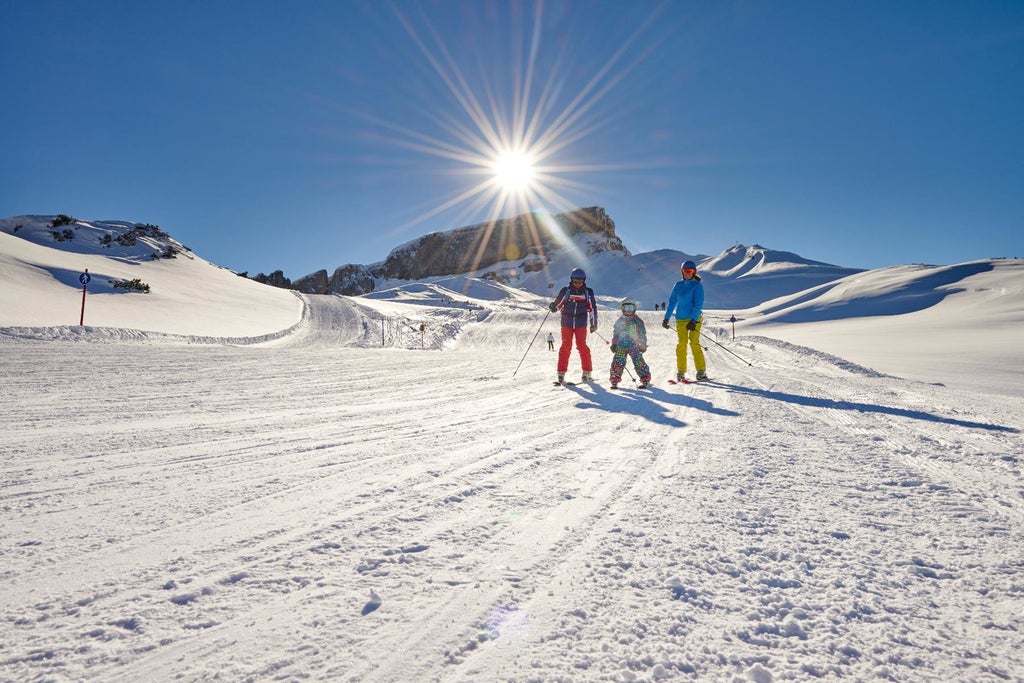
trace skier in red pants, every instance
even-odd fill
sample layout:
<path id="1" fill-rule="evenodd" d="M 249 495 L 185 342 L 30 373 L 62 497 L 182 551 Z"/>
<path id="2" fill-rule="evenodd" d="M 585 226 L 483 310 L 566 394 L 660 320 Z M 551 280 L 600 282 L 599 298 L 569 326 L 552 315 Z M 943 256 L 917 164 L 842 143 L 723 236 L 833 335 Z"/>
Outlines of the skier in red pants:
<path id="1" fill-rule="evenodd" d="M 582 374 L 581 382 L 592 382 L 592 364 L 591 353 L 586 341 L 588 326 L 590 332 L 597 332 L 597 314 L 596 301 L 593 290 L 586 286 L 586 274 L 581 268 L 575 268 L 570 275 L 570 284 L 562 288 L 554 301 L 549 304 L 549 309 L 553 312 L 561 311 L 561 334 L 562 342 L 559 349 L 557 365 L 557 383 L 563 383 L 574 341 L 581 358 Z"/>

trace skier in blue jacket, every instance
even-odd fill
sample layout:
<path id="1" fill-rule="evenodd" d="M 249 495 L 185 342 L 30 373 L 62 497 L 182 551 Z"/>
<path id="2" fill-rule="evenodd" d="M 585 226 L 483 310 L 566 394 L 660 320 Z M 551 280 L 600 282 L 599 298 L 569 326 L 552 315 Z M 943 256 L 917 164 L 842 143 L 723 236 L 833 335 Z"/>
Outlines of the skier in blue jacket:
<path id="1" fill-rule="evenodd" d="M 675 315 L 678 340 L 676 348 L 677 368 L 677 380 L 681 382 L 686 380 L 685 375 L 687 367 L 687 344 L 692 351 L 697 381 L 707 381 L 705 360 L 699 339 L 701 326 L 702 311 L 704 303 L 704 289 L 694 261 L 688 260 L 681 265 L 682 279 L 675 284 L 671 293 L 662 323 L 663 328 L 670 329 L 669 322 L 670 313 Z"/>

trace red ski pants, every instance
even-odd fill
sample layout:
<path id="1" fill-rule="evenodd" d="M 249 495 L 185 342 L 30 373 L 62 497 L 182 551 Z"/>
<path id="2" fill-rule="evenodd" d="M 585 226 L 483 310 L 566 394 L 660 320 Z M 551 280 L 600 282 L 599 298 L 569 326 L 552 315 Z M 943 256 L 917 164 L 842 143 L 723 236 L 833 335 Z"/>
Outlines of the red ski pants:
<path id="1" fill-rule="evenodd" d="M 592 372 L 592 360 L 590 350 L 586 342 L 587 328 L 583 327 L 575 328 L 561 327 L 561 344 L 558 355 L 557 371 L 563 373 L 567 371 L 569 359 L 574 341 L 580 355 L 582 372 Z"/>

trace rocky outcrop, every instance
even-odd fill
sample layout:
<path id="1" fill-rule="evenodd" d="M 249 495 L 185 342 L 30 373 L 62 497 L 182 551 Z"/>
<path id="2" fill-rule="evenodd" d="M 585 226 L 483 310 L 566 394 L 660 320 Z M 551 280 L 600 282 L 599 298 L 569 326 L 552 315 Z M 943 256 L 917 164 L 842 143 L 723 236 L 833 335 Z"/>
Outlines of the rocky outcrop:
<path id="1" fill-rule="evenodd" d="M 308 294 L 326 294 L 328 289 L 329 278 L 326 270 L 321 270 L 293 281 L 292 288 L 300 292 Z"/>
<path id="2" fill-rule="evenodd" d="M 370 293 L 381 279 L 413 281 L 433 277 L 483 271 L 482 276 L 501 280 L 501 272 L 485 270 L 498 263 L 513 262 L 523 272 L 541 271 L 547 264 L 546 254 L 565 247 L 568 240 L 582 234 L 592 235 L 587 247 L 588 256 L 602 251 L 615 250 L 630 254 L 615 232 L 615 223 L 602 207 L 588 207 L 556 215 L 534 213 L 425 235 L 394 249 L 383 262 L 367 265 L 349 264 L 338 267 L 328 279 L 326 269 L 297 279 L 294 283 L 280 284 L 287 280 L 279 270 L 269 276 L 256 276 L 260 281 L 313 294 L 339 294 L 353 296 Z"/>
<path id="3" fill-rule="evenodd" d="M 598 251 L 609 249 L 626 250 L 621 240 L 616 236 L 614 222 L 601 207 L 589 207 L 551 217 L 545 214 L 529 214 L 444 232 L 431 233 L 393 250 L 382 265 L 384 278 L 400 280 L 418 280 L 428 277 L 475 272 L 501 262 L 527 260 L 523 268 L 540 269 L 544 264 L 536 258 L 550 251 L 564 247 L 566 239 L 582 233 L 589 233 L 605 238 L 596 241 Z"/>
<path id="4" fill-rule="evenodd" d="M 292 282 L 284 274 L 282 270 L 277 270 L 268 275 L 260 273 L 253 277 L 252 279 L 258 282 L 272 286 L 281 288 L 290 289 L 292 288 Z"/>
<path id="5" fill-rule="evenodd" d="M 376 270 L 371 266 L 349 264 L 336 269 L 327 286 L 326 293 L 356 296 L 374 291 L 376 278 L 380 277 L 381 272 L 378 265 Z"/>

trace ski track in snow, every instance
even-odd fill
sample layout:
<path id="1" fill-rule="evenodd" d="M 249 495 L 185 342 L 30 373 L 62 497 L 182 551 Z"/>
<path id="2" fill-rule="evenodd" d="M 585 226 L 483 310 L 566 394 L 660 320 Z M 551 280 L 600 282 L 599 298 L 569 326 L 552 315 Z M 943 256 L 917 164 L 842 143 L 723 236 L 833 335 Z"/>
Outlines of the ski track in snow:
<path id="1" fill-rule="evenodd" d="M 808 349 L 757 338 L 727 344 L 754 367 L 709 344 L 710 383 L 670 387 L 675 336 L 650 325 L 654 387 L 610 392 L 606 373 L 611 357 L 600 338 L 592 337 L 596 384 L 552 388 L 555 357 L 540 335 L 512 378 L 542 319 L 538 311 L 496 302 L 485 311 L 424 309 L 435 323 L 419 348 L 377 348 L 381 309 L 335 297 L 307 297 L 303 322 L 288 334 L 221 346 L 168 337 L 92 343 L 0 336 L 4 388 L 0 680 L 349 680 L 353 681 L 766 680 L 1024 680 L 1024 493 L 1020 399 L 973 394 L 887 376 Z"/>

